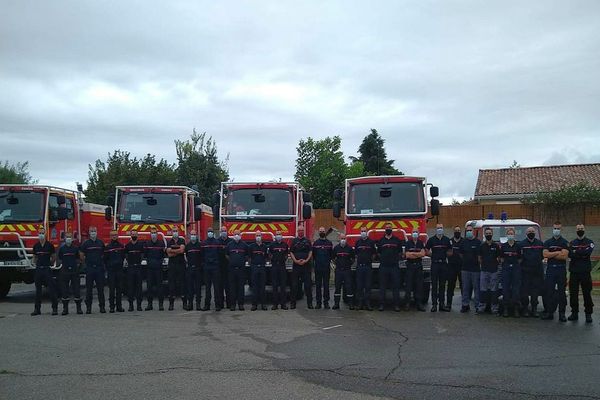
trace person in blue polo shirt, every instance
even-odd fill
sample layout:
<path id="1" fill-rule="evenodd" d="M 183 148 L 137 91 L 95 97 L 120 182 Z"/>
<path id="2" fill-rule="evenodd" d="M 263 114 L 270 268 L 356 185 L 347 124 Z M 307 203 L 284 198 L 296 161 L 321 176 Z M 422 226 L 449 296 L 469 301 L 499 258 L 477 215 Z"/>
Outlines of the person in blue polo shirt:
<path id="1" fill-rule="evenodd" d="M 86 273 L 86 314 L 91 314 L 91 310 L 93 297 L 93 286 L 96 284 L 100 312 L 105 314 L 105 303 L 104 288 L 105 280 L 104 257 L 104 250 L 105 246 L 103 242 L 97 238 L 97 231 L 96 227 L 89 227 L 89 238 L 80 246 L 80 254 L 82 259 L 82 263 L 85 263 Z"/>
<path id="2" fill-rule="evenodd" d="M 467 313 L 470 309 L 471 294 L 473 293 L 474 301 L 476 308 L 480 302 L 480 259 L 481 241 L 474 236 L 473 227 L 468 225 L 465 230 L 465 239 L 461 241 L 459 252 L 462 263 L 461 267 L 462 285 L 462 302 L 461 313 Z"/>
<path id="3" fill-rule="evenodd" d="M 503 317 L 508 317 L 512 308 L 515 317 L 520 317 L 520 303 L 521 281 L 521 270 L 520 261 L 522 257 L 521 253 L 521 249 L 519 245 L 515 240 L 515 230 L 511 227 L 506 230 L 507 241 L 501 245 L 500 255 L 502 262 L 502 278 L 503 300 L 504 306 L 503 313 Z"/>
<path id="4" fill-rule="evenodd" d="M 566 263 L 569 253 L 569 243 L 561 235 L 561 223 L 558 221 L 554 223 L 552 232 L 553 236 L 544 243 L 543 257 L 548 260 L 547 265 L 545 281 L 545 291 L 547 311 L 542 317 L 543 320 L 553 320 L 554 314 L 558 306 L 559 316 L 559 322 L 567 322 L 565 314 L 566 308 Z"/>
<path id="5" fill-rule="evenodd" d="M 592 323 L 593 303 L 591 295 L 592 288 L 591 267 L 591 262 L 590 257 L 594 249 L 594 242 L 585 236 L 585 228 L 583 224 L 576 225 L 577 238 L 570 242 L 569 247 L 569 255 L 570 259 L 569 268 L 570 275 L 569 280 L 569 286 L 570 304 L 572 312 L 568 319 L 571 321 L 577 321 L 579 308 L 579 286 L 581 286 L 584 302 L 584 310 L 586 318 L 586 323 Z"/>

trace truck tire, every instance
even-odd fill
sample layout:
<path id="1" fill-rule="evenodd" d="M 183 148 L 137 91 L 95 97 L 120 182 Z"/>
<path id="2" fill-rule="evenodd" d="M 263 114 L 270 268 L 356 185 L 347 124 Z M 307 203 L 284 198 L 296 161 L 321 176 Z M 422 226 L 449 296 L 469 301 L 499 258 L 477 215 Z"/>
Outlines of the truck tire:
<path id="1" fill-rule="evenodd" d="M 11 282 L 9 281 L 0 281 L 0 299 L 2 299 L 6 298 L 10 290 L 11 286 Z"/>

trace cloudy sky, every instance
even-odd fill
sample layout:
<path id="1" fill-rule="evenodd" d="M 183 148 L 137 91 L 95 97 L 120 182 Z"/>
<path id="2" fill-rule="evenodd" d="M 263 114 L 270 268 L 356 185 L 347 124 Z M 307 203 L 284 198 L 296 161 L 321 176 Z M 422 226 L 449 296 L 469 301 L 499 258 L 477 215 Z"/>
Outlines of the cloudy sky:
<path id="1" fill-rule="evenodd" d="M 46 1 L 0 0 L 0 160 L 30 161 L 32 175 L 44 183 L 73 187 L 75 181 L 86 182 L 88 164 L 118 148 L 142 156 L 148 152 L 175 162 L 174 140 L 188 137 L 194 127 L 215 137 L 222 157 L 230 153 L 229 172 L 234 180 L 293 179 L 295 147 L 300 138 L 341 135 L 345 155 L 354 155 L 363 137 L 374 127 L 385 137 L 388 154 L 405 174 L 425 176 L 440 187 L 443 198 L 472 197 L 479 168 L 508 167 L 514 159 L 524 166 L 600 161 L 600 2 L 596 1 L 325 1 L 155 1 Z"/>

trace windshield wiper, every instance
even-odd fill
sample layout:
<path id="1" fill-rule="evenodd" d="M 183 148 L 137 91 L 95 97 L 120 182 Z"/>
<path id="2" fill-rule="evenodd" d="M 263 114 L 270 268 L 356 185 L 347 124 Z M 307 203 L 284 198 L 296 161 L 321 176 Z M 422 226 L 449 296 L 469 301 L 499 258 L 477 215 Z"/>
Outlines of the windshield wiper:
<path id="1" fill-rule="evenodd" d="M 159 217 L 153 217 L 149 216 L 144 219 L 147 222 L 153 221 L 160 222 L 176 222 L 176 220 L 172 219 L 161 218 Z"/>

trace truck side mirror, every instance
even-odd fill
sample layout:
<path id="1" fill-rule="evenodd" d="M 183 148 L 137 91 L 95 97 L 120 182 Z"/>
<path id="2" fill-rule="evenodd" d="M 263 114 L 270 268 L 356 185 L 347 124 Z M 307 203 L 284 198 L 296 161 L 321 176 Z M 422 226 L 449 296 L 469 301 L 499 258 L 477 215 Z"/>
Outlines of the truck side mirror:
<path id="1" fill-rule="evenodd" d="M 66 199 L 64 195 L 59 195 L 56 197 L 57 203 L 58 205 L 62 205 L 66 204 Z"/>
<path id="2" fill-rule="evenodd" d="M 200 206 L 202 203 L 201 199 L 200 198 L 200 197 L 195 196 L 193 199 L 194 208 L 195 207 Z"/>
<path id="3" fill-rule="evenodd" d="M 334 200 L 337 201 L 341 201 L 343 198 L 343 190 L 341 189 L 335 189 L 333 193 Z"/>
<path id="4" fill-rule="evenodd" d="M 64 207 L 60 207 L 56 209 L 56 212 L 57 220 L 62 221 L 66 220 L 68 217 L 68 210 Z"/>
<path id="5" fill-rule="evenodd" d="M 340 218 L 341 216 L 341 206 L 339 202 L 337 201 L 336 200 L 333 204 L 332 211 L 334 218 Z"/>
<path id="6" fill-rule="evenodd" d="M 196 221 L 200 221 L 201 219 L 202 211 L 200 206 L 199 205 L 194 207 L 194 220 Z"/>
<path id="7" fill-rule="evenodd" d="M 434 198 L 439 196 L 439 188 L 436 186 L 431 186 L 430 189 L 430 195 L 433 199 Z"/>
<path id="8" fill-rule="evenodd" d="M 311 219 L 312 215 L 312 209 L 311 205 L 307 204 L 304 204 L 302 210 L 303 219 L 306 220 Z"/>
<path id="9" fill-rule="evenodd" d="M 303 192 L 302 194 L 302 198 L 304 203 L 310 203 L 312 201 L 312 197 L 310 193 L 306 192 Z"/>
<path id="10" fill-rule="evenodd" d="M 114 196 L 112 195 L 108 195 L 106 201 L 108 206 L 112 206 L 114 204 L 115 200 Z"/>
<path id="11" fill-rule="evenodd" d="M 110 221 L 112 218 L 112 207 L 106 207 L 105 210 L 105 216 L 104 214 L 105 220 Z"/>
<path id="12" fill-rule="evenodd" d="M 432 216 L 436 216 L 439 215 L 440 211 L 440 205 L 439 200 L 435 199 L 432 199 L 430 202 L 431 210 L 431 214 Z"/>

